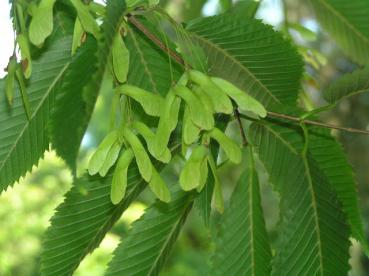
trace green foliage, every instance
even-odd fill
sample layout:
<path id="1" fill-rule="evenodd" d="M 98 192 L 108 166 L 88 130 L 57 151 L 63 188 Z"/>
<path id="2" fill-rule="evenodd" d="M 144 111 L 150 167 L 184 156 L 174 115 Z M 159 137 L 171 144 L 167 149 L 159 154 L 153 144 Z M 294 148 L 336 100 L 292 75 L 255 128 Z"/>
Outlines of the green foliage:
<path id="1" fill-rule="evenodd" d="M 222 218 L 220 232 L 216 238 L 217 250 L 214 257 L 212 271 L 211 275 L 270 275 L 272 255 L 265 226 L 264 218 L 261 204 L 261 200 L 258 176 L 255 167 L 251 150 L 249 148 L 246 153 L 248 160 L 247 168 L 241 177 L 232 195 L 229 208 L 227 209 Z"/>
<path id="2" fill-rule="evenodd" d="M 329 86 L 325 94 L 324 93 L 324 98 L 330 103 L 336 103 L 341 100 L 361 93 L 369 92 L 369 67 L 365 67 L 367 68 L 357 70 L 349 74 L 342 76 Z"/>
<path id="3" fill-rule="evenodd" d="M 351 2 L 343 0 L 310 0 L 314 9 L 316 15 L 319 22 L 327 31 L 353 61 L 359 64 L 367 64 L 369 61 L 369 30 L 367 22 L 367 19 L 369 15 L 369 2 L 365 0 L 356 0 Z"/>
<path id="4" fill-rule="evenodd" d="M 207 54 L 208 60 L 209 71 L 215 76 L 223 78 L 231 82 L 254 97 L 266 106 L 277 103 L 282 103 L 290 105 L 295 105 L 297 98 L 302 72 L 302 64 L 301 59 L 294 48 L 288 42 L 284 41 L 281 35 L 273 30 L 270 26 L 264 25 L 260 21 L 253 19 L 243 20 L 225 15 L 195 20 L 188 25 L 187 29 L 191 38 L 197 42 L 204 50 Z"/>
<path id="5" fill-rule="evenodd" d="M 346 275 L 349 269 L 348 261 L 349 257 L 349 229 L 346 223 L 345 215 L 329 181 L 313 159 L 301 153 L 303 149 L 300 136 L 295 130 L 280 126 L 266 123 L 262 124 L 256 123 L 251 128 L 253 145 L 257 145 L 256 150 L 268 173 L 271 181 L 281 196 L 279 236 L 276 248 L 276 255 L 273 261 L 273 275 L 284 275 L 316 274 L 325 275 Z M 305 231 L 310 234 L 301 234 Z M 337 169 L 336 174 L 340 173 Z"/>
<path id="6" fill-rule="evenodd" d="M 61 157 L 65 158 L 73 171 L 75 171 L 77 155 L 80 145 L 93 111 L 104 77 L 105 71 L 109 62 L 113 40 L 121 24 L 122 19 L 125 13 L 125 3 L 120 1 L 109 1 L 107 5 L 106 18 L 102 26 L 102 41 L 99 42 L 97 50 L 93 48 L 93 41 L 91 48 L 87 49 L 91 51 L 90 58 L 86 60 L 84 56 L 75 59 L 75 66 L 78 67 L 69 73 L 72 74 L 70 82 L 65 82 L 67 86 L 60 92 L 56 100 L 56 107 L 52 123 L 56 131 L 51 133 L 54 147 Z M 69 139 L 62 139 L 63 133 L 69 133 Z M 76 77 L 75 74 L 83 74 L 83 79 Z M 73 103 L 72 110 L 70 103 Z M 77 68 L 83 66 L 85 68 Z M 80 70 L 85 69 L 86 71 Z"/>
<path id="7" fill-rule="evenodd" d="M 112 205 L 110 198 L 111 176 L 104 179 L 98 176 L 94 177 L 85 176 L 74 181 L 73 188 L 66 194 L 64 203 L 57 208 L 56 213 L 51 220 L 51 226 L 48 230 L 45 235 L 43 247 L 43 252 L 41 256 L 41 269 L 42 275 L 69 275 L 78 267 L 80 260 L 98 246 L 105 235 L 119 218 L 124 211 L 144 188 L 142 181 L 136 168 L 131 168 L 128 174 L 128 185 L 125 200 L 118 205 Z"/>
<path id="8" fill-rule="evenodd" d="M 145 212 L 145 213 L 132 227 L 128 235 L 117 248 L 114 253 L 114 257 L 108 268 L 106 275 L 158 275 L 164 264 L 177 238 L 189 212 L 192 206 L 192 195 L 177 190 L 170 204 L 165 204 L 158 202 Z"/>
<path id="9" fill-rule="evenodd" d="M 216 275 L 346 275 L 349 270 L 349 249 L 351 236 L 358 240 L 369 256 L 369 250 L 359 209 L 353 173 L 339 144 L 324 127 L 332 126 L 306 119 L 326 107 L 303 113 L 297 106 L 300 93 L 303 71 L 303 62 L 291 40 L 286 40 L 281 33 L 253 18 L 260 3 L 246 0 L 234 5 L 229 1 L 221 1 L 224 14 L 195 20 L 183 27 L 158 6 L 158 1 L 109 1 L 104 5 L 76 0 L 65 1 L 41 0 L 37 4 L 13 3 L 16 42 L 21 52 L 21 63 L 17 61 L 15 50 L 9 62 L 6 79 L 0 81 L 0 91 L 4 92 L 0 102 L 0 192 L 17 181 L 36 165 L 50 145 L 69 167 L 73 175 L 73 185 L 51 220 L 51 225 L 45 235 L 41 257 L 41 275 L 72 275 L 86 255 L 97 248 L 110 230 L 119 235 L 121 240 L 107 269 L 107 275 L 159 275 L 170 254 L 194 204 L 209 231 L 216 233 L 211 219 L 219 219 L 220 229 L 214 237 L 216 245 L 211 264 L 201 259 L 203 270 Z M 353 59 L 361 64 L 367 64 L 366 2 L 357 0 L 349 4 L 342 0 L 311 0 L 321 23 Z M 342 99 L 368 90 L 367 71 L 366 67 L 343 77 L 332 84 L 325 95 L 332 106 Z M 266 226 L 259 177 L 264 170 L 280 200 L 279 224 L 275 233 Z M 88 148 L 93 131 L 86 131 L 97 102 L 110 111 L 110 123 L 103 115 L 98 119 L 107 131 L 100 136 L 101 142 L 88 161 L 81 143 L 84 136 Z M 147 201 L 153 196 L 158 199 L 128 231 L 113 227 L 125 211 L 137 200 Z M 228 202 L 223 201 L 231 190 L 219 173 L 222 169 L 239 171 L 241 175 Z M 202 8 L 204 1 L 187 1 L 188 7 L 195 15 Z M 140 195 L 147 187 L 152 193 Z M 212 207 L 219 212 L 211 217 Z M 37 47 L 29 46 L 28 38 Z"/>
<path id="10" fill-rule="evenodd" d="M 27 90 L 30 99 L 31 115 L 30 120 L 26 116 L 18 89 L 15 91 L 14 102 L 10 112 L 4 98 L 0 98 L 1 107 L 0 112 L 0 129 L 7 132 L 1 132 L 0 139 L 0 191 L 4 190 L 11 185 L 27 172 L 31 170 L 33 165 L 35 165 L 43 155 L 45 150 L 49 148 L 49 139 L 46 130 L 50 115 L 50 108 L 55 96 L 53 96 L 66 70 L 70 64 L 70 48 L 71 40 L 69 36 L 55 41 L 52 47 L 47 51 L 38 59 L 34 60 L 33 73 L 28 85 Z"/>

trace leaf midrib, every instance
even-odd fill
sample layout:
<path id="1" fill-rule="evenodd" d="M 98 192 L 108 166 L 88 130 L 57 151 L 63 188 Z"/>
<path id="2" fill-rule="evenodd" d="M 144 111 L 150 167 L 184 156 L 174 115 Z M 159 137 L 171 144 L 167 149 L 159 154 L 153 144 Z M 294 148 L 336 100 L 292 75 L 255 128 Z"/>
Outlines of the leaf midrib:
<path id="1" fill-rule="evenodd" d="M 188 31 L 191 35 L 192 36 L 206 44 L 218 51 L 224 54 L 224 56 L 231 60 L 231 62 L 238 65 L 240 69 L 244 71 L 245 73 L 253 78 L 255 82 L 259 84 L 262 88 L 275 102 L 276 103 L 280 103 L 280 102 L 273 94 L 256 76 L 246 67 L 239 61 L 230 54 L 224 49 L 220 47 L 215 43 L 213 43 L 209 40 L 201 36 L 196 33 Z"/>
<path id="2" fill-rule="evenodd" d="M 56 85 L 62 78 L 65 72 L 69 66 L 71 62 L 67 62 L 63 67 L 57 76 L 56 76 L 51 84 L 47 90 L 44 94 L 35 110 L 32 114 L 30 119 L 28 120 L 27 121 L 11 147 L 8 153 L 4 159 L 0 167 L 1 172 L 13 152 L 17 146 L 24 133 L 28 128 L 33 119 L 38 115 L 38 111 L 43 107 L 44 103 L 53 91 L 53 90 Z"/>
<path id="3" fill-rule="evenodd" d="M 304 167 L 305 168 L 304 173 L 306 177 L 308 184 L 309 192 L 311 195 L 312 200 L 311 203 L 311 207 L 313 208 L 314 214 L 314 219 L 315 223 L 314 230 L 316 231 L 319 254 L 320 265 L 319 266 L 320 271 L 320 275 L 324 276 L 324 269 L 323 254 L 320 231 L 319 213 L 315 194 L 313 181 L 311 175 L 310 168 L 308 162 L 307 157 L 302 153 L 299 155 L 294 149 L 292 145 L 281 136 L 274 131 L 269 127 L 265 126 L 268 131 L 269 131 L 273 134 L 279 139 L 280 139 L 283 144 L 287 146 L 287 148 L 291 150 L 293 154 L 297 155 L 301 157 L 303 161 Z"/>
<path id="4" fill-rule="evenodd" d="M 355 33 L 366 43 L 369 44 L 369 38 L 362 34 L 360 30 L 359 30 L 347 20 L 347 18 L 338 11 L 331 5 L 324 0 L 315 0 L 318 1 L 339 18 L 340 18 L 345 25 Z"/>
<path id="5" fill-rule="evenodd" d="M 147 73 L 148 77 L 153 88 L 155 93 L 159 93 L 157 89 L 156 84 L 153 79 L 152 73 L 148 67 L 148 65 L 144 58 L 144 55 L 137 40 L 133 31 L 129 28 L 128 29 L 128 30 L 131 36 L 133 42 L 138 53 L 142 64 L 145 72 Z"/>
<path id="6" fill-rule="evenodd" d="M 187 206 L 186 207 L 182 212 L 182 213 L 172 228 L 163 245 L 161 248 L 159 253 L 156 258 L 147 275 L 152 275 L 154 268 L 156 268 L 157 264 L 168 244 L 173 234 L 177 229 L 182 221 L 182 220 L 186 215 L 191 207 L 191 203 L 192 201 L 186 203 Z"/>

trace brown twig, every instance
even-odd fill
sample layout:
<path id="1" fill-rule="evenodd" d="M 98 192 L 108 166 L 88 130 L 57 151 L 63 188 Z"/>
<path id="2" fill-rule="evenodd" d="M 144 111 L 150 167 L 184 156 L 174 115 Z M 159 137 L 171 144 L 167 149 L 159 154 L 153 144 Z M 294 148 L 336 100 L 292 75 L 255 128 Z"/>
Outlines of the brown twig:
<path id="1" fill-rule="evenodd" d="M 156 35 L 152 33 L 133 15 L 128 15 L 129 22 L 133 25 L 139 30 L 149 39 L 154 43 L 163 51 L 169 54 L 172 59 L 182 66 L 186 66 L 186 64 L 180 55 L 176 52 L 166 46 Z M 304 120 L 305 124 L 318 126 L 320 127 L 355 133 L 369 135 L 369 131 L 358 129 L 353 128 L 341 127 L 335 125 L 309 120 Z M 301 118 L 274 112 L 268 112 L 268 117 L 273 117 L 280 118 L 296 122 L 301 122 Z M 238 123 L 240 129 L 243 142 L 247 144 L 247 140 L 244 131 L 241 121 L 241 117 L 239 112 L 236 108 L 235 112 L 235 116 Z"/>
<path id="2" fill-rule="evenodd" d="M 166 46 L 157 36 L 152 33 L 139 21 L 137 19 L 134 15 L 128 15 L 128 21 L 138 29 L 149 39 L 154 43 L 163 51 L 167 53 L 179 64 L 185 67 L 185 63 L 183 59 L 174 51 Z"/>
<path id="3" fill-rule="evenodd" d="M 302 120 L 305 124 L 317 126 L 325 128 L 334 129 L 347 132 L 354 133 L 369 135 L 369 131 L 358 129 L 352 128 L 342 127 L 330 124 L 320 122 L 311 120 Z M 296 122 L 301 122 L 300 118 L 284 114 L 273 112 L 268 112 L 268 117 L 275 117 L 284 119 Z"/>
<path id="4" fill-rule="evenodd" d="M 243 144 L 243 146 L 247 146 L 248 145 L 248 141 L 246 136 L 245 133 L 242 123 L 240 114 L 238 109 L 236 108 L 234 112 L 235 117 L 239 126 L 240 131 Z"/>

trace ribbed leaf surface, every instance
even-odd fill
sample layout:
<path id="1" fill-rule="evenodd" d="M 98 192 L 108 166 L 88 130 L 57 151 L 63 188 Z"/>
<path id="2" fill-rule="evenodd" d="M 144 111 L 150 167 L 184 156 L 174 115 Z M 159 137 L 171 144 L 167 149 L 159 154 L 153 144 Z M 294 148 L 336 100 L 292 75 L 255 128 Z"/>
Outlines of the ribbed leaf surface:
<path id="1" fill-rule="evenodd" d="M 97 43 L 92 37 L 88 37 L 87 41 L 80 47 L 74 56 L 64 78 L 61 86 L 57 90 L 55 103 L 50 122 L 50 130 L 51 142 L 58 155 L 62 157 L 70 167 L 74 170 L 76 166 L 76 160 L 81 140 L 83 136 L 85 126 L 83 127 L 87 114 L 84 114 L 85 101 L 82 92 L 85 86 L 90 83 L 96 70 L 96 59 Z"/>
<path id="2" fill-rule="evenodd" d="M 349 229 L 346 223 L 346 219 L 339 202 L 327 178 L 322 172 L 317 163 L 311 158 L 304 158 L 301 154 L 301 138 L 294 129 L 270 124 L 253 124 L 250 130 L 253 142 L 257 147 L 258 154 L 269 174 L 270 180 L 279 192 L 281 200 L 281 217 L 278 241 L 276 251 L 276 255 L 273 261 L 273 275 L 347 275 L 349 268 L 348 262 L 349 256 Z"/>
<path id="3" fill-rule="evenodd" d="M 369 249 L 368 242 L 365 236 L 358 203 L 358 198 L 356 184 L 351 166 L 348 163 L 342 148 L 338 142 L 330 135 L 329 131 L 319 128 L 315 128 L 310 131 L 310 142 L 309 151 L 312 157 L 316 162 L 328 181 L 335 190 L 338 198 L 342 204 L 349 223 L 351 227 L 352 236 L 360 242 L 366 254 L 369 255 Z"/>
<path id="4" fill-rule="evenodd" d="M 126 9 L 125 1 L 115 1 L 111 0 L 107 2 L 106 11 L 106 15 L 102 27 L 102 37 L 97 51 L 94 51 L 93 41 L 83 47 L 90 53 L 77 56 L 73 65 L 73 71 L 70 71 L 60 92 L 57 98 L 55 112 L 53 118 L 52 129 L 53 145 L 59 155 L 64 158 L 74 171 L 79 148 L 84 134 L 90 120 L 109 60 L 111 56 L 111 51 L 114 37 L 123 20 Z M 64 139 L 64 133 L 69 133 L 68 139 Z"/>
<path id="5" fill-rule="evenodd" d="M 140 86 L 143 89 L 163 95 L 166 95 L 172 84 L 172 75 L 173 77 L 173 82 L 177 80 L 183 71 L 183 69 L 176 63 L 172 62 L 172 67 L 170 66 L 168 54 L 159 49 L 156 45 L 145 37 L 141 32 L 131 25 L 126 38 L 126 45 L 130 52 L 131 60 L 127 83 Z M 156 32 L 154 26 L 142 18 L 138 17 L 141 23 L 145 25 L 148 29 L 154 33 L 164 41 L 162 38 L 162 34 Z"/>
<path id="6" fill-rule="evenodd" d="M 50 111 L 55 95 L 55 91 L 60 83 L 65 72 L 69 65 L 71 40 L 71 36 L 65 36 L 55 40 L 41 56 L 33 61 L 33 72 L 27 88 L 27 93 L 30 101 L 31 109 L 31 117 L 29 121 L 26 117 L 19 89 L 16 89 L 14 103 L 10 111 L 4 96 L 0 97 L 0 193 L 16 181 L 27 172 L 31 170 L 33 165 L 37 164 L 39 159 L 43 156 L 44 151 L 49 148 L 49 140 L 46 129 L 49 118 Z M 61 26 L 59 25 L 55 32 L 63 33 Z M 1 86 L 0 94 L 5 95 Z"/>
<path id="7" fill-rule="evenodd" d="M 65 203 L 59 206 L 57 213 L 52 220 L 52 224 L 47 232 L 42 259 L 42 270 L 44 275 L 70 275 L 86 255 L 94 250 L 99 244 L 105 235 L 120 216 L 124 210 L 145 185 L 140 184 L 141 178 L 136 169 L 130 169 L 129 174 L 130 176 L 129 185 L 133 190 L 129 191 L 125 200 L 120 205 L 116 206 L 111 204 L 110 196 L 111 178 L 104 179 L 96 178 L 84 178 L 75 184 L 82 182 L 87 188 L 88 195 L 81 194 L 78 185 L 71 190 L 66 196 Z M 129 81 L 130 83 L 146 89 L 152 86 L 166 88 L 170 86 L 171 80 L 170 67 L 168 61 L 167 56 L 161 55 L 159 50 L 155 47 L 150 47 L 150 43 L 143 38 L 134 28 L 130 32 L 130 37 L 135 36 L 136 40 L 136 45 L 131 42 L 129 37 L 127 44 L 131 53 L 131 68 L 136 72 L 129 75 Z M 178 149 L 178 138 L 173 137 L 172 150 Z M 60 223 L 62 223 L 69 217 L 68 227 L 60 227 Z M 141 49 L 140 53 L 143 53 L 143 58 L 137 53 Z M 78 212 L 76 216 L 70 217 L 74 212 Z M 147 78 L 147 74 L 151 75 L 151 79 Z M 91 180 L 92 183 L 84 183 Z M 92 209 L 88 212 L 82 211 Z M 94 209 L 93 206 L 100 206 Z"/>
<path id="8" fill-rule="evenodd" d="M 180 192 L 175 193 L 172 201 L 168 204 L 158 202 L 145 212 L 145 213 L 138 221 L 134 223 L 132 228 L 127 237 L 123 239 L 121 244 L 116 248 L 113 259 L 109 265 L 106 275 L 158 275 L 168 256 L 177 238 L 181 228 L 185 221 L 188 213 L 191 209 L 193 200 L 193 194 L 189 193 Z"/>
<path id="9" fill-rule="evenodd" d="M 67 193 L 65 197 L 65 201 L 57 208 L 56 212 L 51 221 L 51 225 L 45 235 L 41 260 L 41 271 L 42 275 L 71 275 L 85 256 L 96 248 L 104 237 L 106 233 L 120 217 L 123 212 L 145 187 L 138 171 L 134 166 L 129 171 L 128 176 L 129 180 L 125 199 L 118 205 L 113 205 L 110 198 L 111 182 L 111 176 L 104 179 L 97 177 L 90 177 L 86 176 L 80 179 L 76 179 L 72 190 Z"/>
<path id="10" fill-rule="evenodd" d="M 222 15 L 213 17 L 196 20 L 189 24 L 187 29 L 193 40 L 203 48 L 208 58 L 208 63 L 211 75 L 219 76 L 232 82 L 240 88 L 246 91 L 266 105 L 279 102 L 290 105 L 296 105 L 296 102 L 302 74 L 303 63 L 295 48 L 289 43 L 282 38 L 282 35 L 274 31 L 271 26 L 265 25 L 258 20 L 254 19 L 237 18 L 227 15 Z"/>
<path id="11" fill-rule="evenodd" d="M 270 275 L 271 269 L 271 260 L 272 256 L 265 225 L 263 213 L 261 205 L 260 191 L 257 173 L 254 166 L 254 162 L 249 149 L 247 150 L 248 160 L 248 167 L 242 175 L 232 195 L 229 208 L 225 212 L 221 221 L 221 230 L 216 240 L 217 246 L 211 275 L 257 276 Z"/>
<path id="12" fill-rule="evenodd" d="M 369 26 L 368 22 L 369 14 L 369 1 L 365 0 L 355 0 L 351 1 L 343 0 L 310 0 L 314 9 L 317 18 L 319 22 L 323 27 L 349 56 L 356 62 L 360 64 L 369 64 Z"/>
<path id="13" fill-rule="evenodd" d="M 330 85 L 328 89 L 324 95 L 324 98 L 330 103 L 336 103 L 342 99 L 362 93 L 369 92 L 369 67 L 365 67 L 367 68 L 357 70 L 349 74 L 344 75 L 338 79 L 331 85 Z"/>

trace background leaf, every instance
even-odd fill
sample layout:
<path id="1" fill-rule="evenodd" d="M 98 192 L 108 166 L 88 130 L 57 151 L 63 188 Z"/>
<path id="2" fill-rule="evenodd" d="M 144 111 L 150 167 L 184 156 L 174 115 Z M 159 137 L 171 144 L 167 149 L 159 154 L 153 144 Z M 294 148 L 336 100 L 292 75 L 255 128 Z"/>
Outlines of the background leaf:
<path id="1" fill-rule="evenodd" d="M 367 20 L 369 17 L 369 2 L 366 0 L 356 0 L 352 1 L 340 0 L 310 0 L 314 9 L 317 19 L 322 26 L 332 37 L 346 53 L 350 57 L 359 64 L 369 64 L 369 27 Z"/>
<path id="2" fill-rule="evenodd" d="M 344 75 L 336 80 L 328 88 L 328 89 L 324 95 L 325 100 L 326 100 L 330 103 L 336 103 L 341 100 L 348 97 L 356 95 L 362 93 L 369 92 L 369 67 L 365 67 L 364 69 L 359 69 L 349 74 Z"/>

